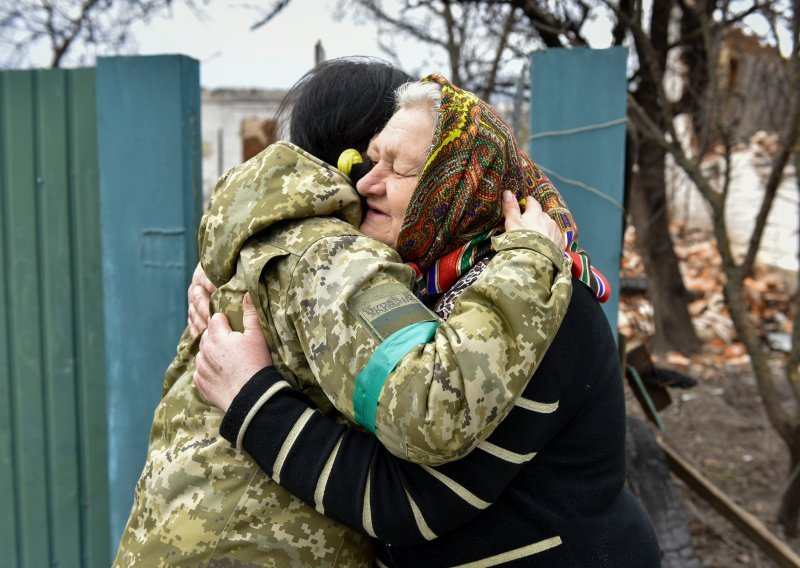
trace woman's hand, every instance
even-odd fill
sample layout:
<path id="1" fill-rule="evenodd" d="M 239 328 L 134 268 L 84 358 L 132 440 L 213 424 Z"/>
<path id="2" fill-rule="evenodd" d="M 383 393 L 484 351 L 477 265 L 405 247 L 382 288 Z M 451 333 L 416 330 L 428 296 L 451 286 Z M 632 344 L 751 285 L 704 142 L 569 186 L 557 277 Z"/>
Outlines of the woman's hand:
<path id="1" fill-rule="evenodd" d="M 550 216 L 544 213 L 538 201 L 530 195 L 526 199 L 525 213 L 521 213 L 520 207 L 513 193 L 509 191 L 503 191 L 503 211 L 505 219 L 505 231 L 510 231 L 526 229 L 538 232 L 550 240 L 561 250 L 565 251 L 566 243 L 560 229 Z"/>
<path id="2" fill-rule="evenodd" d="M 218 313 L 211 318 L 209 326 L 200 342 L 200 349 L 195 359 L 196 370 L 193 376 L 194 383 L 200 392 L 210 403 L 226 412 L 236 395 L 255 373 L 263 368 L 272 364 L 271 356 L 259 323 L 258 315 L 248 293 L 243 299 L 243 325 L 245 330 L 241 333 L 232 331 L 227 318 L 224 314 Z"/>
<path id="3" fill-rule="evenodd" d="M 195 269 L 187 292 L 188 302 L 188 323 L 192 339 L 198 336 L 204 330 L 208 327 L 210 314 L 210 299 L 211 295 L 216 289 L 215 285 L 208 279 L 199 262 Z"/>

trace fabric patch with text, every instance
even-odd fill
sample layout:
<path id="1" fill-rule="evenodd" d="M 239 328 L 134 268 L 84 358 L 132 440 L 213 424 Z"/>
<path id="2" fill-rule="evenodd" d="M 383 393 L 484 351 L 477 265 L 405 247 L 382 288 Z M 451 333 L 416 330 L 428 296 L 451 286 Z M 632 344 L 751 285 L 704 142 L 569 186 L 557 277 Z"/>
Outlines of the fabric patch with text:
<path id="1" fill-rule="evenodd" d="M 348 307 L 357 314 L 367 327 L 374 333 L 378 340 L 382 341 L 397 331 L 415 323 L 430 321 L 437 321 L 437 317 L 420 302 L 416 296 L 400 283 L 386 283 L 361 292 L 349 300 Z"/>

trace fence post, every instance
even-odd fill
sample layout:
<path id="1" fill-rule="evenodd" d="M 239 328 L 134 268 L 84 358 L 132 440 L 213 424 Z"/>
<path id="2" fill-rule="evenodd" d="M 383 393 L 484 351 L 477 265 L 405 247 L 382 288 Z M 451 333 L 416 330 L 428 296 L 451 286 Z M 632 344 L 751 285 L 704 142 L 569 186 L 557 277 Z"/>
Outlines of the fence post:
<path id="1" fill-rule="evenodd" d="M 197 259 L 196 231 L 201 209 L 199 63 L 183 56 L 107 57 L 98 60 L 96 75 L 104 300 L 107 390 L 111 546 L 114 553 L 131 508 L 134 488 L 143 467 L 153 412 L 159 400 L 164 371 L 174 355 L 179 336 L 186 323 L 186 287 Z"/>
<path id="2" fill-rule="evenodd" d="M 619 47 L 600 50 L 581 48 L 544 50 L 532 54 L 531 121 L 530 153 L 533 159 L 545 172 L 563 195 L 575 218 L 579 229 L 579 241 L 591 256 L 593 264 L 607 277 L 612 288 L 612 297 L 603 307 L 616 337 L 619 300 L 619 272 L 622 238 L 627 83 L 626 72 L 627 49 Z"/>

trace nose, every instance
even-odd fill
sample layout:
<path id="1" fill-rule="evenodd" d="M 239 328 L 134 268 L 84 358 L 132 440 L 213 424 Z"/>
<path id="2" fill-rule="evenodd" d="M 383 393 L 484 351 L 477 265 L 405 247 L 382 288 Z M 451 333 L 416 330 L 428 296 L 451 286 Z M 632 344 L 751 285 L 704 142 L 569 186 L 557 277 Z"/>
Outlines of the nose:
<path id="1" fill-rule="evenodd" d="M 381 194 L 383 192 L 384 184 L 384 176 L 381 172 L 379 167 L 375 166 L 369 172 L 357 182 L 356 187 L 358 193 L 363 196 L 369 196 Z"/>

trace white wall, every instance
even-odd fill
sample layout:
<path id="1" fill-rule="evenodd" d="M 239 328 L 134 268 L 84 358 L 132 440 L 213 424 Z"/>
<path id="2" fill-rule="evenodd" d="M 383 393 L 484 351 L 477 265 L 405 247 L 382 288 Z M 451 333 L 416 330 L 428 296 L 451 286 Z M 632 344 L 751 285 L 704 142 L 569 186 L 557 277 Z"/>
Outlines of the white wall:
<path id="1" fill-rule="evenodd" d="M 242 138 L 242 122 L 247 119 L 256 118 L 262 120 L 274 119 L 283 93 L 279 91 L 223 90 L 225 91 L 204 91 L 202 96 L 201 111 L 201 126 L 203 146 L 202 176 L 204 197 L 208 199 L 219 177 L 229 169 L 242 162 L 243 145 Z"/>
<path id="2" fill-rule="evenodd" d="M 770 164 L 759 148 L 752 145 L 737 151 L 732 154 L 732 172 L 729 192 L 726 204 L 726 223 L 734 253 L 743 255 L 749 244 L 756 216 L 763 199 Z M 798 272 L 798 254 L 800 222 L 800 200 L 794 166 L 790 163 L 787 167 L 769 215 L 757 258 L 760 262 L 792 272 Z M 711 232 L 710 209 L 696 188 L 673 162 L 667 166 L 668 195 L 671 219 L 683 221 L 688 228 L 702 229 Z M 710 173 L 715 167 L 722 173 L 722 157 L 706 161 L 703 166 Z"/>

